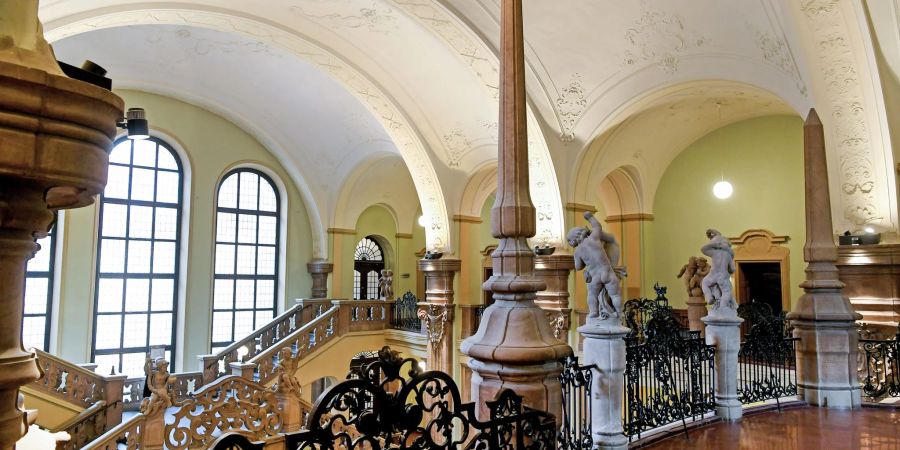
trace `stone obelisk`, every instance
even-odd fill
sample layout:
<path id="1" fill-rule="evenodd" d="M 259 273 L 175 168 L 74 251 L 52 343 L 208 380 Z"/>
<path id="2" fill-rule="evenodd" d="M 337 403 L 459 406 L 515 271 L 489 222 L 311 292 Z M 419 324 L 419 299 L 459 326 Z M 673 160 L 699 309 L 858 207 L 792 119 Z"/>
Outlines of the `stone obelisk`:
<path id="1" fill-rule="evenodd" d="M 810 404 L 838 408 L 855 408 L 861 405 L 860 388 L 857 378 L 857 350 L 858 338 L 855 321 L 861 318 L 853 309 L 847 297 L 842 293 L 843 283 L 839 281 L 836 265 L 837 251 L 834 241 L 823 125 L 815 111 L 811 109 L 804 126 L 805 187 L 806 209 L 806 239 L 803 258 L 807 262 L 806 279 L 801 285 L 805 292 L 796 303 L 795 308 L 787 317 L 792 321 L 795 337 L 800 338 L 797 350 L 797 376 L 799 397 Z"/>
<path id="2" fill-rule="evenodd" d="M 21 340 L 26 263 L 38 249 L 35 239 L 44 236 L 54 222 L 54 210 L 87 206 L 106 184 L 109 151 L 123 107 L 123 101 L 109 91 L 66 77 L 61 71 L 43 35 L 37 15 L 37 0 L 0 1 L 0 141 L 0 312 L 0 437 L 0 450 L 11 450 L 36 417 L 34 411 L 22 411 L 19 399 L 19 387 L 38 379 L 40 375 L 35 354 L 23 348 Z"/>
<path id="3" fill-rule="evenodd" d="M 479 405 L 482 419 L 486 410 L 485 402 L 491 400 L 502 388 L 510 388 L 522 395 L 529 406 L 550 412 L 559 417 L 561 410 L 561 389 L 557 377 L 563 368 L 558 360 L 573 353 L 569 346 L 555 338 L 543 310 L 535 304 L 536 293 L 547 286 L 535 276 L 534 255 L 526 240 L 536 233 L 536 216 L 529 190 L 522 0 L 501 0 L 500 127 L 498 159 L 498 185 L 495 203 L 491 210 L 491 228 L 493 236 L 499 239 L 498 247 L 492 255 L 493 275 L 484 285 L 493 292 L 495 303 L 485 310 L 477 333 L 462 343 L 461 351 L 470 357 L 469 366 L 472 370 L 472 400 Z"/>

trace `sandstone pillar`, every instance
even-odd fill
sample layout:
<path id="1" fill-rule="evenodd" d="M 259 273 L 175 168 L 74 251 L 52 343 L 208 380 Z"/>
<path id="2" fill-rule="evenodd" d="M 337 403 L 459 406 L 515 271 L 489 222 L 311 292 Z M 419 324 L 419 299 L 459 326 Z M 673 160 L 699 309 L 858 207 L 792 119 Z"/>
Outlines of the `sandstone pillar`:
<path id="1" fill-rule="evenodd" d="M 23 350 L 21 339 L 25 265 L 38 249 L 35 239 L 43 236 L 53 223 L 55 210 L 87 206 L 106 184 L 108 156 L 118 119 L 122 117 L 123 103 L 117 96 L 101 88 L 68 78 L 62 74 L 43 36 L 37 16 L 37 0 L 0 2 L 0 41 L 5 43 L 0 50 L 0 311 L 0 420 L 0 450 L 11 450 L 35 418 L 35 411 L 25 413 L 19 403 L 19 387 L 38 379 L 40 375 L 35 354 Z"/>
<path id="2" fill-rule="evenodd" d="M 853 310 L 848 298 L 842 293 L 843 283 L 839 281 L 836 265 L 837 251 L 834 242 L 831 216 L 827 212 L 831 210 L 823 126 L 815 110 L 811 110 L 804 126 L 805 191 L 806 199 L 806 242 L 804 248 L 804 259 L 807 263 L 806 280 L 801 285 L 805 292 L 796 303 L 795 308 L 788 316 L 794 327 L 794 336 L 800 338 L 797 350 L 797 368 L 798 396 L 810 404 L 835 408 L 855 408 L 861 405 L 860 387 L 857 378 L 857 350 L 858 338 L 855 321 L 862 317 Z"/>
<path id="3" fill-rule="evenodd" d="M 498 185 L 495 203 L 491 210 L 492 235 L 500 240 L 492 256 L 494 274 L 483 286 L 493 292 L 495 303 L 485 310 L 477 333 L 462 343 L 461 351 L 470 357 L 469 366 L 472 370 L 472 400 L 478 405 L 480 418 L 484 419 L 487 411 L 486 402 L 492 400 L 501 389 L 510 388 L 523 397 L 526 405 L 561 416 L 561 389 L 558 377 L 562 370 L 559 359 L 572 354 L 571 348 L 554 337 L 543 311 L 534 302 L 537 292 L 546 289 L 546 284 L 534 276 L 534 253 L 525 240 L 536 232 L 536 213 L 530 197 L 528 164 L 522 0 L 502 0 L 501 7 L 500 121 L 498 163 Z"/>
<path id="4" fill-rule="evenodd" d="M 624 399 L 624 373 L 626 366 L 626 344 L 623 338 L 630 332 L 628 328 L 613 324 L 601 324 L 594 322 L 577 328 L 584 338 L 583 351 L 584 365 L 597 365 L 592 377 L 591 421 L 594 450 L 623 450 L 628 448 L 628 439 L 624 434 L 622 415 Z"/>
<path id="5" fill-rule="evenodd" d="M 705 299 L 701 296 L 701 297 L 690 296 L 686 301 L 689 326 L 690 331 L 704 331 L 704 325 L 701 319 L 707 315 L 707 308 Z"/>
<path id="6" fill-rule="evenodd" d="M 552 255 L 539 255 L 535 257 L 535 276 L 546 284 L 547 288 L 537 293 L 535 303 L 545 311 L 554 336 L 561 341 L 567 341 L 570 324 L 571 309 L 569 305 L 569 291 L 568 286 L 569 276 L 574 267 L 574 260 L 572 254 L 554 254 Z"/>
<path id="7" fill-rule="evenodd" d="M 314 259 L 307 263 L 308 272 L 311 274 L 312 278 L 311 298 L 327 298 L 327 294 L 328 288 L 327 284 L 328 280 L 328 276 L 333 270 L 333 264 L 324 259 Z"/>
<path id="8" fill-rule="evenodd" d="M 735 310 L 724 306 L 718 310 L 725 310 L 730 314 L 717 314 L 713 312 L 701 319 L 706 325 L 706 333 L 705 337 L 707 345 L 712 345 L 716 346 L 715 363 L 715 397 L 716 413 L 721 419 L 732 421 L 740 420 L 742 416 L 742 405 L 738 397 L 737 389 L 738 357 L 741 342 L 740 329 L 743 319 L 738 317 Z"/>
<path id="9" fill-rule="evenodd" d="M 433 260 L 423 259 L 418 262 L 418 267 L 425 275 L 426 288 L 425 295 L 425 301 L 418 304 L 420 308 L 418 314 L 425 326 L 428 339 L 428 369 L 441 371 L 453 375 L 453 326 L 455 302 L 453 285 L 455 276 L 461 267 L 461 261 L 457 259 L 441 259 Z"/>

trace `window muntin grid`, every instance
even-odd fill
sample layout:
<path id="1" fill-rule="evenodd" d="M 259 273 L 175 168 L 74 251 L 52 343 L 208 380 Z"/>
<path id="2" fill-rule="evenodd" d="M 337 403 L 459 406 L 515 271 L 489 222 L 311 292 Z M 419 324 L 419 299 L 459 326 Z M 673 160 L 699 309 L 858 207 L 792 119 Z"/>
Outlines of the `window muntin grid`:
<path id="1" fill-rule="evenodd" d="M 92 353 L 98 372 L 108 374 L 111 370 L 131 376 L 143 376 L 144 359 L 151 346 L 163 345 L 170 361 L 174 353 L 178 282 L 180 273 L 179 261 L 183 188 L 183 168 L 179 157 L 164 141 L 154 138 L 143 140 L 119 139 L 111 152 L 107 187 L 101 197 Z"/>
<path id="2" fill-rule="evenodd" d="M 52 316 L 52 302 L 55 272 L 56 238 L 56 226 L 54 225 L 45 237 L 36 241 L 41 248 L 27 264 L 26 269 L 24 303 L 22 330 L 22 341 L 25 348 L 36 348 L 48 352 L 50 337 L 50 323 Z"/>
<path id="3" fill-rule="evenodd" d="M 357 243 L 354 252 L 354 299 L 376 299 L 379 297 L 378 286 L 380 271 L 385 268 L 384 255 L 382 248 L 371 236 L 367 236 Z"/>
<path id="4" fill-rule="evenodd" d="M 261 172 L 251 169 L 239 169 L 229 173 L 220 184 L 216 212 L 216 228 L 211 345 L 213 350 L 224 347 L 241 338 L 274 318 L 276 311 L 277 279 L 279 264 L 280 238 L 279 233 L 280 203 L 273 181 Z"/>

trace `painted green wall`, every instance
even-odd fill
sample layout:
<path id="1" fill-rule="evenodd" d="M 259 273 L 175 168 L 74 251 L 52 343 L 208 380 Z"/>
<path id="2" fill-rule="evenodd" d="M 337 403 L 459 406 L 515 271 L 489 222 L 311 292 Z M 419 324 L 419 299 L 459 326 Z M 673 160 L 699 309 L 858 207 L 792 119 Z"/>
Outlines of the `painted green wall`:
<path id="1" fill-rule="evenodd" d="M 803 248 L 805 232 L 802 132 L 802 120 L 795 116 L 771 116 L 739 122 L 714 131 L 687 147 L 671 164 L 663 176 L 655 197 L 653 213 L 655 220 L 647 235 L 652 243 L 646 254 L 653 258 L 644 291 L 649 294 L 654 279 L 669 287 L 669 297 L 674 308 L 684 308 L 686 299 L 682 282 L 675 277 L 690 255 L 701 256 L 700 247 L 707 241 L 704 230 L 715 227 L 726 236 L 735 237 L 749 229 L 762 228 L 779 235 L 789 235 L 791 297 L 794 302 L 801 293 L 798 285 L 804 278 Z M 726 200 L 719 200 L 712 195 L 712 185 L 723 177 L 734 185 L 734 195 Z"/>
<path id="2" fill-rule="evenodd" d="M 185 301 L 180 320 L 189 319 L 180 329 L 183 333 L 183 343 L 175 362 L 176 370 L 195 370 L 198 364 L 195 355 L 209 353 L 214 223 L 214 196 L 219 180 L 230 169 L 242 164 L 254 164 L 268 169 L 280 179 L 286 188 L 287 205 L 282 205 L 282 217 L 286 222 L 286 268 L 284 280 L 285 304 L 292 304 L 294 299 L 310 295 L 311 279 L 304 264 L 312 257 L 312 236 L 305 205 L 291 179 L 273 155 L 251 136 L 227 120 L 204 109 L 171 98 L 142 92 L 124 90 L 115 92 L 124 98 L 127 105 L 143 107 L 147 112 L 152 130 L 162 131 L 187 153 L 187 160 L 182 162 L 191 169 L 190 208 L 183 213 L 190 227 L 185 250 L 189 256 L 181 281 L 184 285 Z M 97 226 L 97 209 L 95 205 L 66 213 L 64 245 L 60 274 L 61 282 L 57 351 L 63 358 L 75 362 L 87 362 L 90 356 Z"/>

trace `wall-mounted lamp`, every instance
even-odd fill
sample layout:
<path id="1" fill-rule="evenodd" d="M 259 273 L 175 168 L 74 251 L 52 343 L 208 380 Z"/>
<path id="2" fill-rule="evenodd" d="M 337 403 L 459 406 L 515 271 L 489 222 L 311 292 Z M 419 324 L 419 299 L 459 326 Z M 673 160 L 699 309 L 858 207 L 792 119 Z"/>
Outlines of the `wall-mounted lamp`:
<path id="1" fill-rule="evenodd" d="M 146 118 L 145 110 L 141 108 L 129 108 L 126 113 L 126 117 L 117 124 L 119 127 L 127 130 L 127 138 L 134 140 L 147 139 L 150 137 L 148 120 Z"/>
<path id="2" fill-rule="evenodd" d="M 722 180 L 714 184 L 713 188 L 713 192 L 714 196 L 720 199 L 725 199 L 730 198 L 733 192 L 733 187 L 731 183 L 724 180 Z"/>

